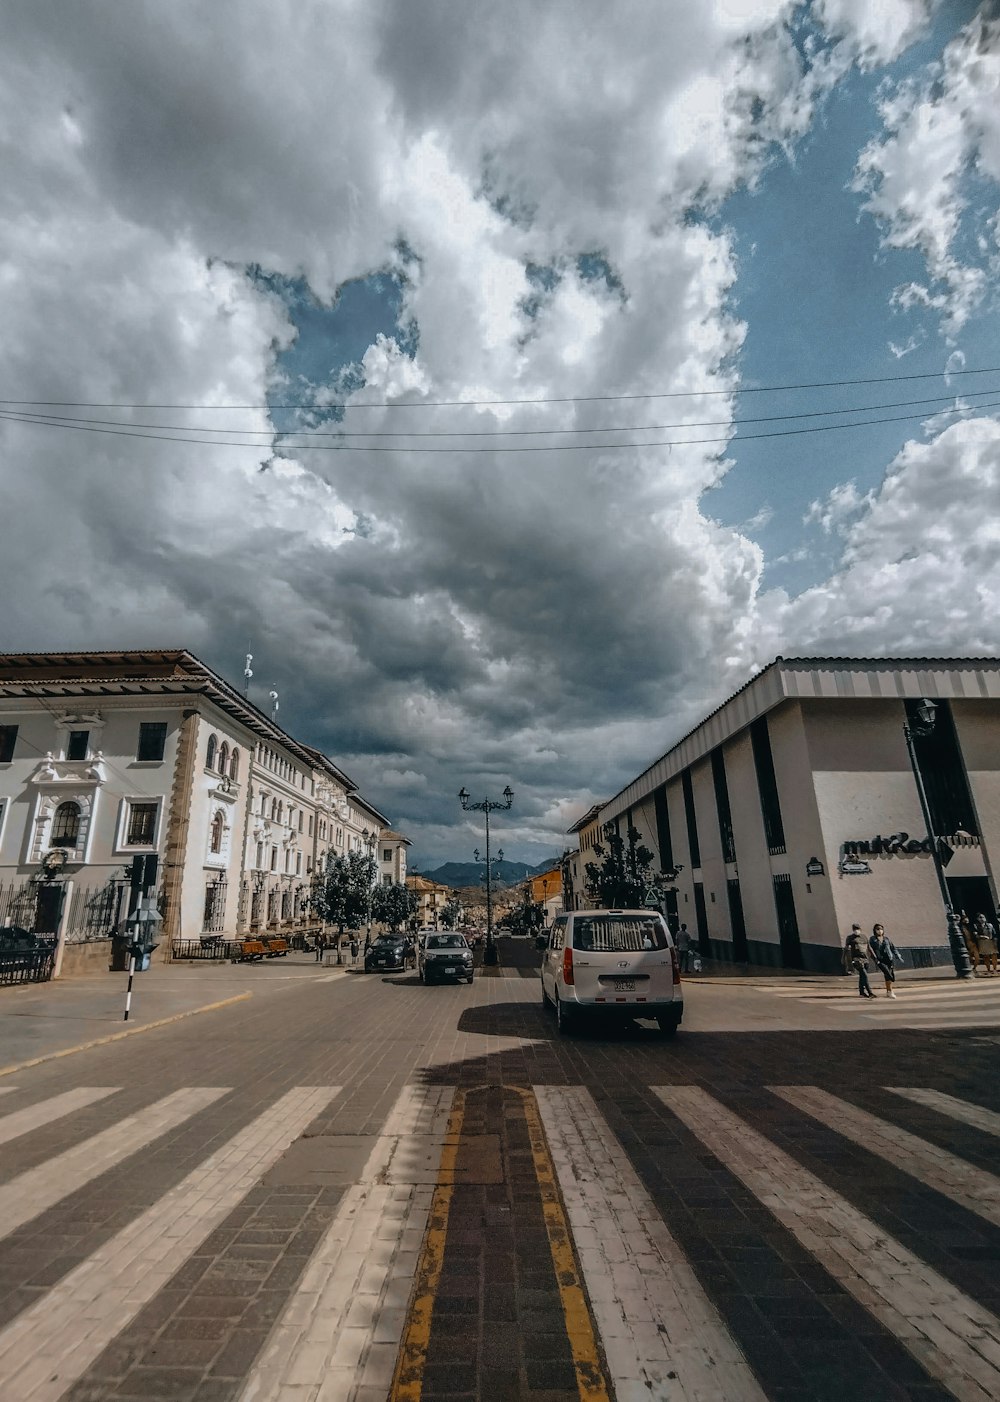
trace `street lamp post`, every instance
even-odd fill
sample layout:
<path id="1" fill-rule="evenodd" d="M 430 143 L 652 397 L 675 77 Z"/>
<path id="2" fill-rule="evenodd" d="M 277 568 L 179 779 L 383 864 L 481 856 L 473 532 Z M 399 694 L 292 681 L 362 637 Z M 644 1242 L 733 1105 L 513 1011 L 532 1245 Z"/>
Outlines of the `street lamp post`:
<path id="1" fill-rule="evenodd" d="M 492 893 L 495 884 L 495 880 L 492 869 L 493 864 L 501 864 L 504 859 L 503 849 L 499 848 L 495 857 L 485 863 L 485 874 L 482 879 L 485 884 L 487 907 L 487 928 L 488 932 L 487 949 L 491 948 L 489 934 L 492 928 Z M 474 858 L 477 863 L 482 861 L 478 847 L 474 851 Z M 495 962 L 495 956 L 493 960 L 486 959 L 486 951 L 484 951 L 484 962 Z"/>
<path id="2" fill-rule="evenodd" d="M 974 976 L 968 952 L 961 934 L 958 917 L 952 905 L 939 850 L 937 837 L 934 833 L 928 800 L 914 744 L 914 738 L 932 734 L 936 720 L 936 703 L 924 697 L 915 709 L 917 725 L 904 724 L 903 731 L 931 848 L 931 854 L 948 924 L 948 941 L 957 978 L 969 978 Z"/>
<path id="3" fill-rule="evenodd" d="M 373 879 L 376 873 L 369 869 L 366 908 L 366 925 L 365 948 L 367 949 L 371 942 L 372 908 L 372 899 Z M 374 862 L 374 851 L 378 842 L 378 833 L 364 828 L 361 835 L 366 848 L 370 861 Z"/>
<path id="4" fill-rule="evenodd" d="M 486 864 L 487 880 L 487 935 L 483 961 L 485 965 L 495 965 L 497 961 L 496 947 L 493 939 L 490 844 L 490 812 L 508 810 L 512 807 L 513 793 L 509 785 L 503 790 L 503 801 L 491 801 L 488 797 L 479 802 L 471 802 L 469 793 L 463 788 L 458 794 L 463 811 L 482 811 L 485 816 Z"/>

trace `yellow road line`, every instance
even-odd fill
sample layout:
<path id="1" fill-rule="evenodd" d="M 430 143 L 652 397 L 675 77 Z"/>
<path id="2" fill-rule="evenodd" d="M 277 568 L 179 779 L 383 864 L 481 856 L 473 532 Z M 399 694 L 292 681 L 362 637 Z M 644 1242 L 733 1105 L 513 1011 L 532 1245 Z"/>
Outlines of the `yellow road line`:
<path id="1" fill-rule="evenodd" d="M 570 1230 L 564 1212 L 553 1165 L 533 1092 L 517 1087 L 508 1087 L 522 1098 L 553 1263 L 559 1287 L 567 1333 L 572 1351 L 580 1398 L 590 1402 L 608 1402 L 609 1393 L 598 1353 L 592 1321 L 572 1250 Z"/>
<path id="2" fill-rule="evenodd" d="M 464 1115 L 466 1091 L 457 1089 L 449 1118 L 438 1176 L 439 1181 L 434 1193 L 415 1282 L 415 1291 L 400 1349 L 388 1402 L 420 1402 L 424 1370 L 430 1337 L 433 1308 L 442 1270 L 457 1156 Z"/>
<path id="3" fill-rule="evenodd" d="M 134 1026 L 117 1033 L 109 1035 L 0 1068 L 0 1078 L 37 1065 L 114 1042 L 130 1036 L 156 1029 L 195 1015 L 219 1009 L 249 999 L 253 996 L 250 991 L 160 1019 L 147 1024 Z"/>

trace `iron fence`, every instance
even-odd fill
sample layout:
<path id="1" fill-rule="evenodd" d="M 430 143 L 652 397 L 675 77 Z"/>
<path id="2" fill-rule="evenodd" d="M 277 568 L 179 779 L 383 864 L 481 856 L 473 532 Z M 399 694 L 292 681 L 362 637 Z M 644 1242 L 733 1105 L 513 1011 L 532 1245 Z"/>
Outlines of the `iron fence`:
<path id="1" fill-rule="evenodd" d="M 217 961 L 228 960 L 234 957 L 239 941 L 219 938 L 215 939 L 203 938 L 199 939 L 178 939 L 171 942 L 171 955 L 174 960 L 194 960 Z"/>
<path id="2" fill-rule="evenodd" d="M 110 939 L 127 915 L 128 884 L 119 880 L 111 880 L 98 887 L 78 888 L 73 891 L 66 923 L 65 943 L 70 944 L 86 943 Z"/>
<path id="3" fill-rule="evenodd" d="M 55 948 L 47 944 L 29 949 L 0 951 L 0 986 L 47 981 L 52 977 L 55 955 Z"/>

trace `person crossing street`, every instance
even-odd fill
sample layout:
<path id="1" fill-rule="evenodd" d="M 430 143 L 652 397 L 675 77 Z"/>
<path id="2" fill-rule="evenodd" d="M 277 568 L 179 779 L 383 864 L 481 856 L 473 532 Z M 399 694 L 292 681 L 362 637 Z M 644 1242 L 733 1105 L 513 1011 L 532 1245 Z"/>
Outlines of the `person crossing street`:
<path id="1" fill-rule="evenodd" d="M 894 965 L 897 960 L 901 963 L 902 959 L 898 951 L 886 934 L 882 924 L 875 923 L 867 947 L 872 960 L 883 975 L 887 997 L 895 999 L 896 995 L 894 990 L 895 974 Z"/>
<path id="2" fill-rule="evenodd" d="M 855 971 L 858 975 L 859 986 L 858 990 L 861 997 L 868 998 L 875 998 L 868 979 L 866 951 L 860 924 L 855 923 L 846 940 L 843 955 L 845 975 Z"/>

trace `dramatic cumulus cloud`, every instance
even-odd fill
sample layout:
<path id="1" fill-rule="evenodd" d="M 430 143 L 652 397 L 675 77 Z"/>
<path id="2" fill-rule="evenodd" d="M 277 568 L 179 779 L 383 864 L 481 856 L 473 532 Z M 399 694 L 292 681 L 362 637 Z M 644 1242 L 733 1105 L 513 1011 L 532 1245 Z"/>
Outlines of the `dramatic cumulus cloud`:
<path id="1" fill-rule="evenodd" d="M 786 639 L 804 652 L 857 654 L 948 655 L 958 647 L 976 656 L 997 651 L 1000 597 L 1000 423 L 982 418 L 959 421 L 926 442 L 909 442 L 890 467 L 879 490 L 862 499 L 851 484 L 833 489 L 827 502 L 813 507 L 827 528 L 839 528 L 844 544 L 841 569 L 829 580 L 790 601 L 775 593 L 766 600 L 764 612 L 771 639 Z"/>
<path id="2" fill-rule="evenodd" d="M 0 62 L 2 397 L 106 404 L 255 406 L 303 387 L 279 376 L 279 354 L 297 335 L 277 274 L 329 301 L 345 281 L 379 271 L 399 287 L 401 331 L 372 338 L 341 426 L 365 433 L 482 434 L 421 440 L 454 453 L 315 450 L 303 434 L 274 439 L 266 409 L 88 411 L 169 438 L 168 423 L 198 442 L 177 443 L 0 422 L 0 465 L 11 522 L 3 558 L 8 648 L 186 644 L 233 677 L 252 638 L 257 682 L 278 687 L 288 728 L 332 751 L 429 856 L 463 855 L 475 832 L 459 827 L 454 791 L 515 785 L 520 850 L 550 852 L 579 808 L 606 794 L 789 638 L 840 639 L 836 646 L 895 647 L 893 608 L 910 621 L 906 524 L 937 511 L 923 452 L 983 495 L 995 448 L 962 423 L 900 457 L 876 497 L 817 503 L 814 520 L 846 533 L 843 570 L 799 601 L 759 592 L 764 557 L 751 537 L 767 508 L 741 531 L 718 525 L 699 503 L 726 468 L 712 446 L 507 453 L 531 432 L 720 421 L 725 435 L 744 329 L 728 308 L 737 271 L 728 237 L 697 218 L 808 129 L 818 88 L 789 29 L 792 0 L 716 0 L 670 14 L 646 3 L 462 4 L 195 3 L 63 6 L 39 0 L 10 8 Z M 874 7 L 827 0 L 815 10 L 845 62 L 883 63 L 916 35 L 930 8 L 919 0 Z M 897 562 L 898 593 L 880 578 L 891 621 L 854 642 L 853 611 L 880 550 Z M 954 647 L 980 637 L 986 618 L 941 567 Z M 587 397 L 663 390 L 692 390 L 688 400 L 587 402 Z M 440 401 L 570 399 L 574 402 L 443 407 Z M 968 114 L 966 135 L 987 163 L 985 127 Z M 893 133 L 901 151 L 917 141 L 900 112 Z M 640 435 L 642 442 L 685 436 L 672 427 Z M 987 104 L 987 83 L 968 77 L 973 99 Z M 302 422 L 330 432 L 339 424 L 314 414 Z M 315 404 L 331 398 L 323 384 L 307 386 Z M 931 557 L 955 543 L 927 537 Z M 215 442 L 214 427 L 247 446 Z"/>
<path id="3" fill-rule="evenodd" d="M 922 76 L 909 79 L 884 99 L 881 112 L 887 135 L 872 141 L 859 156 L 857 187 L 867 193 L 866 208 L 882 222 L 889 247 L 917 249 L 927 262 L 928 282 L 907 282 L 896 290 L 896 299 L 904 309 L 918 304 L 941 311 L 947 331 L 957 334 L 995 281 L 1000 264 L 1000 62 L 1000 21 L 980 12 L 946 48 L 941 65 Z M 984 184 L 993 211 L 963 254 L 957 248 L 975 179 L 978 197 Z"/>

